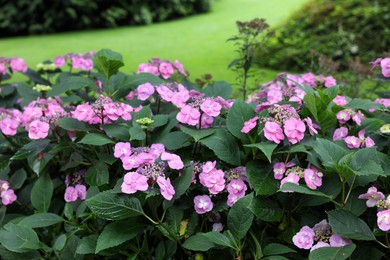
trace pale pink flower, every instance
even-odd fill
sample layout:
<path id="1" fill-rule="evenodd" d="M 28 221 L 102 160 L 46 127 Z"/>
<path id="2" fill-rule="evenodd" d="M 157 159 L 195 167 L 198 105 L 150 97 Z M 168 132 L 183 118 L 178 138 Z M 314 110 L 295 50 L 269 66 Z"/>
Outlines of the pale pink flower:
<path id="1" fill-rule="evenodd" d="M 283 100 L 283 94 L 281 90 L 277 89 L 269 89 L 267 92 L 267 101 L 272 104 L 278 103 L 279 102 Z"/>
<path id="2" fill-rule="evenodd" d="M 289 182 L 294 184 L 299 185 L 299 183 L 300 177 L 297 175 L 293 173 L 289 173 L 286 177 L 281 180 L 281 184 L 280 186 L 282 187 L 284 183 Z M 294 191 L 285 190 L 282 192 L 292 192 Z"/>
<path id="3" fill-rule="evenodd" d="M 189 92 L 187 89 L 183 88 L 178 92 L 174 93 L 170 101 L 173 104 L 177 107 L 179 108 L 183 108 L 186 104 L 186 102 L 190 97 Z"/>
<path id="4" fill-rule="evenodd" d="M 50 126 L 48 123 L 40 121 L 41 120 L 35 120 L 31 122 L 28 129 L 28 135 L 30 139 L 38 139 L 45 138 L 48 134 L 50 127 Z"/>
<path id="5" fill-rule="evenodd" d="M 28 68 L 27 69 L 27 65 L 24 60 L 25 59 L 19 58 L 12 58 L 9 64 L 13 72 L 26 72 Z"/>
<path id="6" fill-rule="evenodd" d="M 317 124 L 313 123 L 311 118 L 308 117 L 303 120 L 306 122 L 306 123 L 308 127 L 309 131 L 309 132 L 311 135 L 318 134 L 318 131 L 315 129 L 319 129 L 319 126 Z"/>
<path id="7" fill-rule="evenodd" d="M 214 121 L 214 117 L 210 116 L 206 114 L 203 114 L 201 117 L 201 127 L 202 129 L 209 128 L 210 128 Z"/>
<path id="8" fill-rule="evenodd" d="M 390 58 L 385 58 L 381 60 L 380 64 L 382 69 L 382 73 L 384 77 L 390 77 Z"/>
<path id="9" fill-rule="evenodd" d="M 209 196 L 205 195 L 199 195 L 194 198 L 194 207 L 197 214 L 203 214 L 208 212 L 212 210 L 213 206 L 213 204 Z"/>
<path id="10" fill-rule="evenodd" d="M 160 191 L 163 197 L 167 200 L 171 200 L 173 197 L 175 193 L 174 187 L 172 186 L 169 178 L 165 179 L 162 177 L 160 175 L 157 179 L 157 182 L 160 188 Z"/>
<path id="11" fill-rule="evenodd" d="M 136 90 L 138 98 L 138 99 L 143 101 L 147 99 L 154 93 L 155 89 L 153 85 L 149 83 L 145 83 L 140 85 L 139 85 Z"/>
<path id="12" fill-rule="evenodd" d="M 354 136 L 347 136 L 345 139 L 345 141 L 347 145 L 348 148 L 352 149 L 359 148 L 361 144 L 361 142 L 359 138 Z"/>
<path id="13" fill-rule="evenodd" d="M 336 105 L 343 106 L 347 105 L 348 103 L 347 99 L 344 96 L 338 95 L 333 99 L 333 101 Z"/>
<path id="14" fill-rule="evenodd" d="M 282 179 L 286 170 L 285 163 L 281 162 L 278 162 L 273 165 L 274 178 L 278 180 Z"/>
<path id="15" fill-rule="evenodd" d="M 74 187 L 70 186 L 68 186 L 65 191 L 64 198 L 65 201 L 68 202 L 72 202 L 77 200 L 78 196 L 78 192 Z"/>
<path id="16" fill-rule="evenodd" d="M 379 67 L 382 60 L 382 58 L 377 58 L 375 61 L 371 62 L 368 63 L 372 65 L 370 66 L 372 66 L 370 70 L 372 70 L 377 67 Z"/>
<path id="17" fill-rule="evenodd" d="M 8 190 L 10 186 L 9 183 L 9 182 L 1 180 L 0 181 L 0 192 Z"/>
<path id="18" fill-rule="evenodd" d="M 388 210 L 379 211 L 377 214 L 377 224 L 380 230 L 381 230 L 386 232 L 390 230 L 390 209 L 386 209 Z"/>
<path id="19" fill-rule="evenodd" d="M 336 116 L 337 116 L 337 118 L 341 124 L 344 124 L 351 119 L 351 116 L 349 110 L 341 110 L 343 111 L 339 111 Z"/>
<path id="20" fill-rule="evenodd" d="M 348 128 L 346 127 L 339 127 L 341 128 L 337 128 L 334 132 L 333 137 L 333 141 L 342 140 L 344 140 L 346 136 L 347 138 L 348 132 Z"/>
<path id="21" fill-rule="evenodd" d="M 187 76 L 187 75 L 184 69 L 182 64 L 181 64 L 177 59 L 174 63 L 175 68 L 179 71 L 179 73 L 185 76 Z"/>
<path id="22" fill-rule="evenodd" d="M 200 117 L 200 113 L 198 109 L 196 108 L 191 107 L 190 105 L 187 105 L 183 107 L 177 115 L 176 118 L 179 122 L 190 125 L 194 126 L 198 124 L 199 122 Z"/>
<path id="23" fill-rule="evenodd" d="M 22 119 L 22 125 L 25 126 L 34 119 L 38 118 L 44 115 L 41 108 L 37 107 L 25 107 L 23 112 Z"/>
<path id="24" fill-rule="evenodd" d="M 114 148 L 114 157 L 119 158 L 124 158 L 126 156 L 130 156 L 131 154 L 131 144 L 128 142 L 117 142 Z"/>
<path id="25" fill-rule="evenodd" d="M 331 247 L 343 247 L 347 245 L 352 244 L 352 240 L 345 238 L 337 234 L 332 234 L 329 238 L 329 243 Z"/>
<path id="26" fill-rule="evenodd" d="M 149 154 L 150 153 L 156 160 L 159 156 L 160 157 L 161 154 L 165 152 L 165 146 L 162 144 L 152 144 L 150 148 Z"/>
<path id="27" fill-rule="evenodd" d="M 356 124 L 360 126 L 361 125 L 361 121 L 365 119 L 365 118 L 364 114 L 360 111 L 357 111 L 352 117 L 352 119 L 355 123 L 356 121 Z"/>
<path id="28" fill-rule="evenodd" d="M 304 179 L 308 187 L 312 189 L 316 189 L 322 185 L 322 181 L 323 173 L 318 171 L 319 170 L 313 167 L 304 170 Z"/>
<path id="29" fill-rule="evenodd" d="M 7 68 L 5 64 L 5 63 L 0 62 L 0 74 L 5 75 L 7 74 Z"/>
<path id="30" fill-rule="evenodd" d="M 385 198 L 384 194 L 382 192 L 378 192 L 376 187 L 370 187 L 367 192 L 367 193 L 359 195 L 358 199 L 367 199 L 366 205 L 368 206 L 366 207 L 375 207 L 377 201 L 380 200 L 384 200 Z"/>
<path id="31" fill-rule="evenodd" d="M 208 98 L 204 100 L 200 106 L 200 109 L 206 114 L 213 117 L 217 117 L 220 113 L 220 109 L 221 111 L 222 107 L 219 103 L 214 101 L 213 99 Z"/>
<path id="32" fill-rule="evenodd" d="M 309 72 L 310 73 L 303 74 L 302 77 L 303 82 L 308 85 L 312 87 L 315 87 L 316 86 L 316 82 L 315 77 L 313 73 Z"/>
<path id="33" fill-rule="evenodd" d="M 364 141 L 364 144 L 367 148 L 375 146 L 375 143 L 373 139 L 369 137 L 366 137 Z"/>
<path id="34" fill-rule="evenodd" d="M 124 181 L 121 186 L 121 188 L 122 192 L 128 194 L 132 194 L 138 191 L 145 191 L 149 188 L 147 181 L 148 180 L 146 176 L 139 174 L 135 172 L 128 172 L 124 177 Z"/>
<path id="35" fill-rule="evenodd" d="M 330 247 L 330 246 L 329 244 L 322 241 L 318 241 L 320 242 L 316 242 L 318 243 L 314 245 L 310 250 L 310 252 L 316 249 L 324 247 Z"/>
<path id="36" fill-rule="evenodd" d="M 200 181 L 204 186 L 208 188 L 210 193 L 213 194 L 217 194 L 224 190 L 225 186 L 224 172 L 220 170 L 213 170 L 213 171 L 207 174 L 202 174 L 202 173 L 199 175 Z"/>
<path id="37" fill-rule="evenodd" d="M 131 91 L 126 95 L 125 99 L 128 100 L 133 100 L 136 95 L 136 91 Z"/>
<path id="38" fill-rule="evenodd" d="M 227 204 L 230 208 L 231 207 L 241 198 L 245 195 L 245 193 L 242 197 L 240 194 L 237 194 L 229 193 L 227 199 Z"/>
<path id="39" fill-rule="evenodd" d="M 94 112 L 92 106 L 88 104 L 80 104 L 82 105 L 78 105 L 75 110 L 71 112 L 72 117 L 80 121 L 89 122 L 87 121 L 91 120 L 94 115 Z"/>
<path id="40" fill-rule="evenodd" d="M 66 61 L 65 57 L 61 56 L 57 56 L 54 60 L 54 62 L 53 62 L 56 68 L 59 68 L 65 65 Z"/>
<path id="41" fill-rule="evenodd" d="M 292 239 L 295 246 L 302 249 L 309 249 L 313 246 L 315 234 L 313 230 L 309 227 L 304 225 L 298 233 L 294 235 Z"/>
<path id="42" fill-rule="evenodd" d="M 337 82 L 336 81 L 332 76 L 329 76 L 325 78 L 324 86 L 327 88 L 334 86 L 336 86 Z"/>
<path id="43" fill-rule="evenodd" d="M 131 156 L 125 156 L 121 158 L 123 167 L 126 170 L 130 170 L 136 168 L 137 168 L 143 163 L 141 159 L 137 156 L 133 155 Z"/>
<path id="44" fill-rule="evenodd" d="M 202 167 L 202 172 L 205 173 L 209 173 L 213 170 L 214 170 L 216 163 L 216 161 L 210 162 L 212 161 L 207 161 Z"/>
<path id="45" fill-rule="evenodd" d="M 161 85 L 157 87 L 156 86 L 156 90 L 163 100 L 168 101 L 166 102 L 171 102 L 173 97 L 175 93 L 176 92 L 174 92 L 166 86 L 165 85 Z"/>
<path id="46" fill-rule="evenodd" d="M 290 143 L 295 144 L 300 141 L 304 138 L 304 133 L 306 129 L 306 127 L 304 123 L 300 120 L 295 118 L 290 118 L 284 122 L 284 132 L 288 139 Z"/>
<path id="47" fill-rule="evenodd" d="M 278 144 L 280 143 L 280 141 L 284 140 L 284 137 L 282 128 L 277 123 L 273 122 L 266 122 L 265 125 L 264 130 L 264 134 L 265 138 Z"/>
<path id="48" fill-rule="evenodd" d="M 13 189 L 8 189 L 6 190 L 1 192 L 1 197 L 2 203 L 3 205 L 7 205 L 12 204 L 15 200 L 16 202 L 17 196 L 15 194 Z"/>
<path id="49" fill-rule="evenodd" d="M 3 134 L 5 135 L 12 136 L 16 134 L 17 133 L 17 129 L 19 125 L 18 121 L 10 118 L 5 117 L 7 118 L 3 118 L 0 122 L 0 128 Z"/>
<path id="50" fill-rule="evenodd" d="M 257 123 L 257 120 L 260 118 L 257 116 L 253 118 L 252 118 L 247 121 L 244 122 L 244 125 L 242 129 L 241 130 L 242 133 L 247 133 L 251 131 L 252 129 L 256 127 Z"/>
<path id="51" fill-rule="evenodd" d="M 120 103 L 120 108 L 122 111 L 121 116 L 123 120 L 128 121 L 132 119 L 132 115 L 131 114 L 134 110 L 134 108 L 130 105 L 124 103 Z"/>
<path id="52" fill-rule="evenodd" d="M 86 198 L 87 193 L 86 188 L 86 186 L 81 184 L 77 184 L 75 187 L 76 192 L 77 190 L 77 195 L 80 200 L 85 200 Z"/>
<path id="53" fill-rule="evenodd" d="M 174 69 L 171 63 L 167 62 L 161 62 L 159 66 L 159 70 L 161 74 L 161 75 L 164 79 L 168 79 L 174 72 Z"/>
<path id="54" fill-rule="evenodd" d="M 161 156 L 161 159 L 167 161 L 168 164 L 171 169 L 175 169 L 178 170 L 184 168 L 184 165 L 181 159 L 178 155 L 166 152 L 163 152 Z"/>
<path id="55" fill-rule="evenodd" d="M 229 194 L 234 194 L 240 197 L 243 197 L 245 194 L 246 189 L 247 191 L 247 187 L 245 184 L 243 180 L 231 180 L 227 186 L 227 190 Z"/>

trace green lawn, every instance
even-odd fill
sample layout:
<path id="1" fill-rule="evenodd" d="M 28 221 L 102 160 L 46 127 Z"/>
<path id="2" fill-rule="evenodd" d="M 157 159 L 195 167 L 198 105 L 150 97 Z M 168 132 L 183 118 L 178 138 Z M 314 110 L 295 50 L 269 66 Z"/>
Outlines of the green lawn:
<path id="1" fill-rule="evenodd" d="M 108 48 L 121 53 L 124 59 L 125 65 L 120 71 L 127 72 L 134 72 L 139 64 L 146 62 L 153 57 L 175 60 L 178 59 L 191 74 L 190 76 L 192 80 L 206 73 L 211 73 L 215 80 L 225 80 L 229 82 L 234 82 L 235 74 L 226 68 L 229 63 L 235 56 L 233 43 L 225 41 L 237 32 L 235 23 L 237 20 L 246 21 L 256 17 L 263 18 L 272 26 L 276 25 L 301 6 L 307 0 L 215 0 L 212 12 L 206 14 L 198 15 L 179 20 L 144 26 L 130 27 L 63 33 L 49 35 L 0 39 L 1 56 L 10 57 L 16 56 L 25 58 L 29 66 L 33 67 L 43 61 L 68 52 L 84 52 L 92 50 L 98 51 L 103 48 Z M 276 72 L 270 70 L 265 79 L 273 78 Z"/>

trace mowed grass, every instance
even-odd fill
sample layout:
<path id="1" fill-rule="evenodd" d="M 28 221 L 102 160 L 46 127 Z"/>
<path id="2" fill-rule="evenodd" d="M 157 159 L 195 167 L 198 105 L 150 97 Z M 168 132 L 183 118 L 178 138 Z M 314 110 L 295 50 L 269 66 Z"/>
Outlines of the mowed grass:
<path id="1" fill-rule="evenodd" d="M 214 80 L 224 80 L 231 83 L 235 82 L 236 74 L 226 69 L 228 65 L 236 56 L 235 47 L 232 42 L 226 42 L 227 39 L 237 34 L 236 21 L 247 21 L 257 17 L 264 18 L 272 27 L 279 24 L 302 5 L 307 0 L 215 0 L 211 13 L 193 16 L 173 21 L 160 23 L 147 26 L 124 27 L 118 28 L 61 33 L 48 35 L 8 38 L 0 39 L 0 56 L 11 57 L 17 56 L 25 59 L 30 68 L 34 68 L 40 62 L 71 52 L 79 53 L 106 48 L 122 53 L 125 65 L 121 70 L 126 73 L 131 73 L 135 71 L 140 63 L 146 63 L 151 58 L 156 57 L 173 60 L 179 60 L 190 73 L 190 79 L 193 80 L 206 73 L 212 73 Z M 264 69 L 264 81 L 276 76 L 276 71 Z"/>

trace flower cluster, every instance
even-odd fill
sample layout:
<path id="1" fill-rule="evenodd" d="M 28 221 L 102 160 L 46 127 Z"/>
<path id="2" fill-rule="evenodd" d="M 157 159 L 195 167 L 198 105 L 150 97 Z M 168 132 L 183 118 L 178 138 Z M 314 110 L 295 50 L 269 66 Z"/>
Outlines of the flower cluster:
<path id="1" fill-rule="evenodd" d="M 23 72 L 23 73 L 27 72 L 28 68 L 26 63 L 24 60 L 24 59 L 16 57 L 12 58 L 10 58 L 0 57 L 0 74 L 5 75 L 7 74 L 7 68 L 8 68 L 10 72 Z"/>
<path id="2" fill-rule="evenodd" d="M 348 148 L 352 149 L 356 149 L 362 147 L 367 147 L 367 148 L 375 146 L 375 142 L 369 137 L 365 137 L 365 130 L 361 130 L 358 134 L 358 137 L 354 136 L 346 136 L 344 140 L 345 140 L 346 143 Z"/>
<path id="3" fill-rule="evenodd" d="M 383 231 L 389 231 L 390 229 L 390 195 L 386 198 L 384 194 L 383 193 L 378 191 L 376 187 L 373 186 L 368 189 L 367 193 L 363 194 L 362 194 L 357 198 L 362 199 L 367 199 L 366 203 L 367 207 L 375 207 L 375 205 L 378 209 L 377 216 L 377 224 L 379 228 Z"/>
<path id="4" fill-rule="evenodd" d="M 337 234 L 333 232 L 331 227 L 325 219 L 320 222 L 315 224 L 313 228 L 306 226 L 302 227 L 300 231 L 293 236 L 292 240 L 295 246 L 299 248 L 308 250 L 312 251 L 318 248 L 325 247 L 342 247 L 348 245 L 352 243 L 352 241 Z"/>
<path id="5" fill-rule="evenodd" d="M 123 193 L 132 194 L 138 191 L 146 191 L 149 187 L 149 183 L 153 185 L 156 181 L 159 186 L 161 194 L 165 199 L 170 200 L 174 197 L 175 191 L 170 181 L 170 179 L 165 176 L 167 165 L 172 169 L 180 170 L 184 168 L 184 165 L 181 159 L 178 155 L 171 153 L 165 151 L 165 147 L 161 144 L 154 144 L 149 147 L 142 147 L 132 148 L 130 143 L 126 142 L 120 142 L 115 145 L 114 153 L 114 157 L 119 158 L 122 162 L 123 168 L 126 170 L 131 170 L 136 168 L 136 170 L 131 172 L 126 173 L 121 189 Z"/>
<path id="6" fill-rule="evenodd" d="M 64 196 L 64 200 L 67 202 L 71 202 L 75 201 L 79 198 L 81 200 L 85 200 L 86 198 L 87 191 L 86 190 L 85 179 L 86 171 L 82 170 L 70 175 L 67 175 L 65 180 L 66 188 Z"/>
<path id="7" fill-rule="evenodd" d="M 374 61 L 369 63 L 372 65 L 371 70 L 375 68 L 380 66 L 382 71 L 382 75 L 385 77 L 390 77 L 390 57 L 386 57 L 388 58 L 378 58 Z"/>
<path id="8" fill-rule="evenodd" d="M 287 163 L 281 162 L 275 163 L 273 166 L 274 178 L 281 181 L 281 187 L 284 183 L 289 182 L 299 185 L 300 179 L 304 179 L 307 186 L 312 189 L 316 189 L 322 185 L 322 181 L 323 173 L 319 171 L 316 167 L 312 166 L 308 167 L 309 168 L 304 169 L 298 166 L 292 161 Z"/>
<path id="9" fill-rule="evenodd" d="M 345 124 L 352 119 L 353 122 L 360 126 L 362 121 L 366 118 L 365 117 L 364 114 L 360 111 L 358 111 L 356 112 L 351 109 L 346 109 L 339 111 L 336 116 L 340 124 Z"/>
<path id="10" fill-rule="evenodd" d="M 158 58 L 152 58 L 150 63 L 146 63 L 140 64 L 138 68 L 137 73 L 150 73 L 156 76 L 160 76 L 165 79 L 169 79 L 171 75 L 174 74 L 175 70 L 179 73 L 184 76 L 187 76 L 182 64 L 177 60 L 173 62 L 167 60 L 163 60 Z"/>
<path id="11" fill-rule="evenodd" d="M 6 181 L 0 180 L 0 190 L 1 200 L 3 205 L 7 205 L 12 204 L 15 200 L 16 202 L 17 197 L 15 194 L 13 189 L 11 189 L 9 183 Z"/>
<path id="12" fill-rule="evenodd" d="M 54 65 L 56 68 L 60 68 L 64 66 L 66 64 L 70 65 L 72 68 L 77 69 L 85 70 L 89 71 L 93 69 L 93 63 L 92 59 L 96 53 L 92 51 L 82 54 L 69 53 L 62 56 L 57 56 L 54 60 Z"/>

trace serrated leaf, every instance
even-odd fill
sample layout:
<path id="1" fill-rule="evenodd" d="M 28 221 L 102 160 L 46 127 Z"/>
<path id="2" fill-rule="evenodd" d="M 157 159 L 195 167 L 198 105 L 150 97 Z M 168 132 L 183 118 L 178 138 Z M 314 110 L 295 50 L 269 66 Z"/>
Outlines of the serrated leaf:
<path id="1" fill-rule="evenodd" d="M 103 73 L 107 81 L 112 75 L 113 75 L 117 73 L 120 67 L 124 66 L 123 59 L 121 54 L 108 49 L 102 49 L 96 53 L 93 60 L 95 66 L 99 71 Z"/>
<path id="2" fill-rule="evenodd" d="M 103 130 L 105 131 L 107 135 L 118 139 L 119 140 L 124 141 L 128 141 L 130 140 L 129 127 L 125 126 L 126 125 L 114 124 L 104 124 L 106 125 L 102 125 Z"/>
<path id="3" fill-rule="evenodd" d="M 254 218 L 253 214 L 249 208 L 248 208 L 251 203 L 253 199 L 253 193 L 252 193 L 240 199 L 236 202 L 234 204 L 231 208 L 228 213 L 227 222 L 228 229 L 232 234 L 236 240 L 236 241 L 240 241 L 247 233 L 252 224 L 253 218 Z"/>
<path id="4" fill-rule="evenodd" d="M 159 137 L 156 141 L 158 143 L 163 143 L 166 148 L 170 150 L 174 150 L 191 145 L 190 136 L 180 131 L 174 131 Z"/>
<path id="5" fill-rule="evenodd" d="M 95 234 L 94 234 L 82 238 L 76 249 L 76 253 L 81 254 L 94 254 L 96 248 L 97 242 L 99 235 Z"/>
<path id="6" fill-rule="evenodd" d="M 246 166 L 246 173 L 251 184 L 257 195 L 271 195 L 277 192 L 278 188 L 278 183 L 273 176 L 272 167 L 268 165 L 263 164 L 258 161 L 250 161 Z"/>
<path id="7" fill-rule="evenodd" d="M 343 247 L 325 247 L 316 249 L 309 253 L 309 260 L 342 260 L 346 259 L 351 256 L 356 247 L 356 245 L 355 244 L 351 244 Z"/>
<path id="8" fill-rule="evenodd" d="M 378 110 L 382 111 L 385 110 L 385 106 L 381 104 L 377 104 L 367 99 L 352 99 L 348 104 L 344 106 L 345 108 L 356 109 L 368 110 L 372 108 L 376 109 L 374 110 Z"/>
<path id="9" fill-rule="evenodd" d="M 278 145 L 272 142 L 261 142 L 263 143 L 258 143 L 254 144 L 244 145 L 246 147 L 253 147 L 257 148 L 263 152 L 263 153 L 267 158 L 270 163 L 272 162 L 272 154 L 275 149 Z"/>
<path id="10" fill-rule="evenodd" d="M 256 217 L 264 221 L 271 222 L 277 222 L 281 220 L 283 216 L 283 210 L 273 201 L 269 199 L 259 197 L 255 197 L 249 206 L 249 208 Z"/>
<path id="11" fill-rule="evenodd" d="M 214 231 L 210 232 L 204 233 L 205 238 L 206 237 L 212 242 L 217 245 L 223 246 L 224 247 L 235 248 L 234 243 L 234 241 L 231 241 L 228 236 L 218 232 L 212 232 Z"/>
<path id="12" fill-rule="evenodd" d="M 240 139 L 245 139 L 247 134 L 240 132 L 244 125 L 244 122 L 247 121 L 255 116 L 255 112 L 253 108 L 248 104 L 238 99 L 237 99 L 232 106 L 229 111 L 229 113 L 227 117 L 227 121 L 226 123 L 229 131 L 236 137 Z"/>
<path id="13" fill-rule="evenodd" d="M 109 173 L 108 168 L 104 162 L 102 161 L 98 161 L 97 163 L 88 168 L 86 175 L 86 180 L 87 184 L 91 186 L 95 186 L 99 187 L 100 186 L 108 183 L 109 181 Z"/>
<path id="14" fill-rule="evenodd" d="M 26 159 L 28 156 L 37 154 L 41 152 L 49 145 L 50 141 L 49 139 L 39 139 L 26 144 L 15 153 L 10 159 L 11 160 L 19 160 Z"/>
<path id="15" fill-rule="evenodd" d="M 91 145 L 99 146 L 107 144 L 114 143 L 114 141 L 113 141 L 105 135 L 96 133 L 89 133 L 85 135 L 78 143 L 84 144 Z"/>
<path id="16" fill-rule="evenodd" d="M 57 121 L 60 127 L 66 130 L 73 131 L 87 131 L 94 130 L 94 128 L 88 124 L 84 122 L 78 120 L 74 118 L 62 118 Z"/>
<path id="17" fill-rule="evenodd" d="M 203 251 L 201 252 L 207 251 L 212 248 L 216 246 L 205 234 L 206 233 L 198 233 L 190 237 L 183 243 L 183 247 L 189 250 L 198 251 Z"/>
<path id="18" fill-rule="evenodd" d="M 215 131 L 215 129 L 193 129 L 182 126 L 180 128 L 181 131 L 190 136 L 197 142 L 203 138 L 204 138 L 214 133 Z"/>
<path id="19" fill-rule="evenodd" d="M 94 89 L 97 87 L 95 82 L 92 80 L 88 78 L 80 76 L 70 76 L 59 82 L 61 83 L 58 84 L 53 86 L 52 90 L 47 93 L 47 96 L 51 97 L 58 96 L 63 93 L 70 90 L 75 90 L 80 89 L 86 87 L 90 87 Z"/>
<path id="20" fill-rule="evenodd" d="M 36 233 L 32 228 L 11 223 L 7 223 L 0 231 L 0 243 L 6 248 L 11 251 L 20 253 L 29 251 L 32 249 L 36 249 L 40 248 L 39 239 Z"/>
<path id="21" fill-rule="evenodd" d="M 47 212 L 49 208 L 50 205 L 53 192 L 53 183 L 49 175 L 50 174 L 42 174 L 36 181 L 33 186 L 31 192 L 31 202 L 35 209 L 40 212 Z"/>
<path id="22" fill-rule="evenodd" d="M 179 176 L 174 180 L 172 184 L 174 188 L 175 192 L 174 199 L 178 199 L 181 196 L 187 191 L 191 184 L 192 180 L 192 172 L 193 168 L 191 167 L 185 169 L 184 170 L 181 175 L 182 176 Z"/>
<path id="23" fill-rule="evenodd" d="M 349 153 L 350 153 L 350 151 L 334 142 L 325 139 L 317 138 L 313 146 L 314 151 L 318 154 L 321 160 L 323 165 L 327 167 L 333 167 L 337 164 L 340 159 Z"/>

